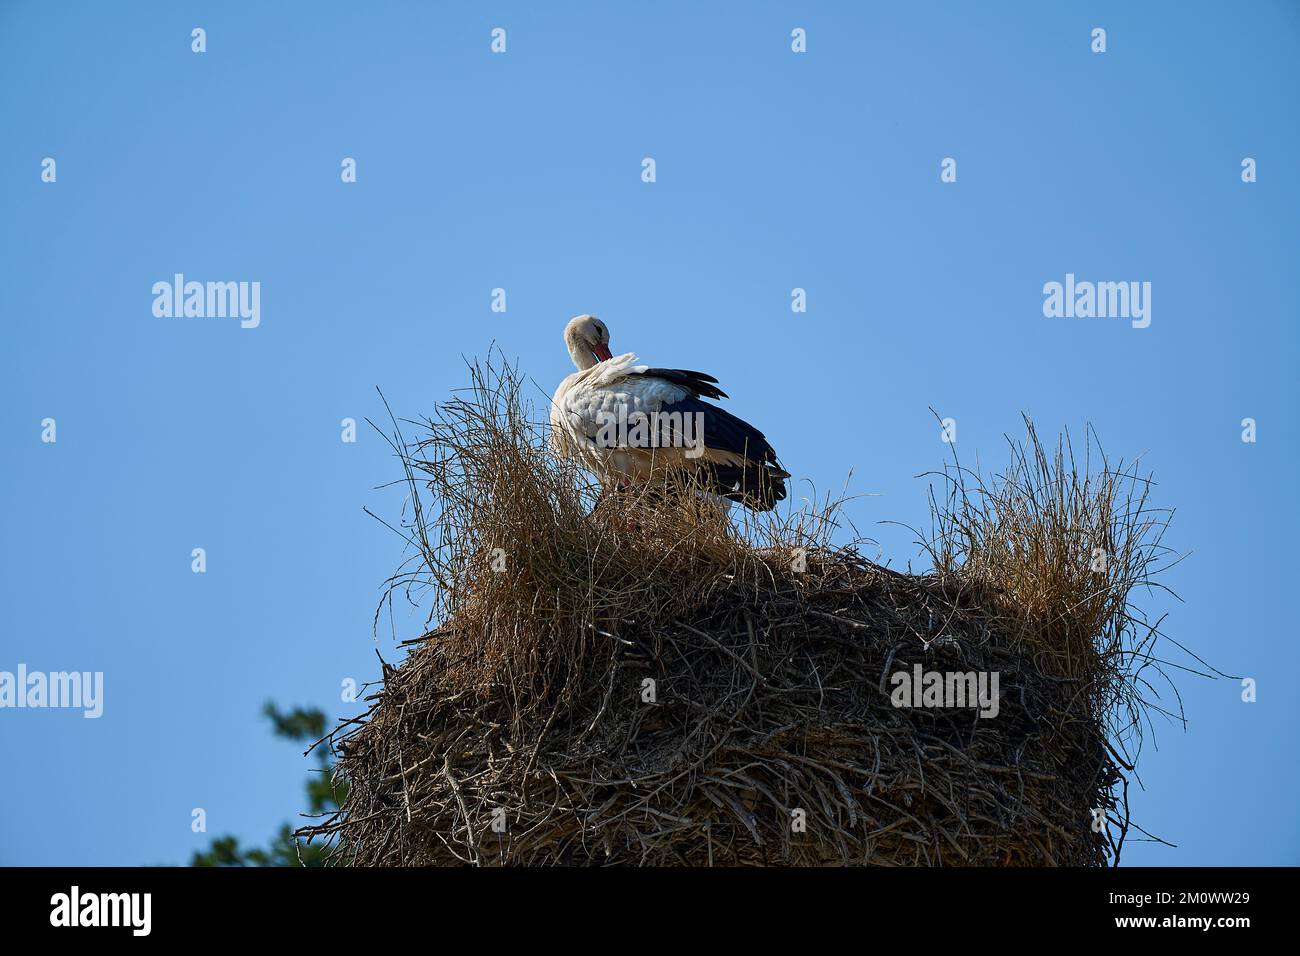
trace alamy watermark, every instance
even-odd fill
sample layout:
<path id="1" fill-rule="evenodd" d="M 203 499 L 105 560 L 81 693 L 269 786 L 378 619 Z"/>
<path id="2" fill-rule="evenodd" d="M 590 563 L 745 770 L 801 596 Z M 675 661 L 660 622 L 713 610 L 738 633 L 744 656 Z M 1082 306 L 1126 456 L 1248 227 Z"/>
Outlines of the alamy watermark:
<path id="1" fill-rule="evenodd" d="M 890 681 L 894 688 L 890 696 L 893 707 L 944 708 L 979 708 L 979 718 L 995 718 L 999 712 L 999 672 L 952 672 L 926 671 L 919 662 L 913 666 L 912 671 L 898 671 L 892 675 Z"/>
<path id="2" fill-rule="evenodd" d="M 152 292 L 155 297 L 152 308 L 154 316 L 162 318 L 179 317 L 210 318 L 239 317 L 241 328 L 257 328 L 260 324 L 260 281 L 246 281 L 210 282 L 186 281 L 183 273 L 176 273 L 171 282 L 161 281 L 153 283 Z"/>
<path id="3" fill-rule="evenodd" d="M 1094 282 L 1090 281 L 1076 281 L 1074 273 L 1066 273 L 1065 282 L 1048 281 L 1043 287 L 1044 300 L 1043 313 L 1045 317 L 1066 317 L 1131 318 L 1132 328 L 1145 329 L 1151 324 L 1151 281 Z"/>
<path id="4" fill-rule="evenodd" d="M 103 713 L 103 672 L 29 672 L 25 663 L 19 663 L 16 672 L 0 671 L 0 708 L 57 708 L 82 709 L 84 718 L 97 720 Z"/>
<path id="5" fill-rule="evenodd" d="M 50 924 L 54 927 L 129 927 L 135 937 L 148 936 L 151 931 L 151 892 L 105 893 L 82 892 L 76 884 L 66 893 L 56 893 L 51 898 Z"/>
<path id="6" fill-rule="evenodd" d="M 595 441 L 598 448 L 684 448 L 686 458 L 698 458 L 705 452 L 704 429 L 704 414 L 699 412 L 628 412 L 625 406 L 620 405 L 616 411 L 600 410 L 596 416 L 599 429 Z"/>

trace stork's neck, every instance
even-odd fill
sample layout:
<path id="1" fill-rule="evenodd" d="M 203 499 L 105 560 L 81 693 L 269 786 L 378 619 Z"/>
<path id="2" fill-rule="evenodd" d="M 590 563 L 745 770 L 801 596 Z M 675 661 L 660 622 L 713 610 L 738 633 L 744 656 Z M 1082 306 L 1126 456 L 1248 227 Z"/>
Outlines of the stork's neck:
<path id="1" fill-rule="evenodd" d="M 567 337 L 566 342 L 572 361 L 580 371 L 584 371 L 595 366 L 599 362 L 589 347 L 577 337 Z"/>

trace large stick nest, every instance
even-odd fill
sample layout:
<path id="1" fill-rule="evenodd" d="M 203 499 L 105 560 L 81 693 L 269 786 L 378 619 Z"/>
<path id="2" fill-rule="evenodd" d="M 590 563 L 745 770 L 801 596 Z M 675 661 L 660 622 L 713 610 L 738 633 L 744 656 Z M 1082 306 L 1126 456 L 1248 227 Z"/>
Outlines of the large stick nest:
<path id="1" fill-rule="evenodd" d="M 1104 865 L 1117 861 L 1129 823 L 1125 796 L 1153 687 L 1148 679 L 1158 632 L 1130 603 L 1133 590 L 1154 584 L 1166 516 L 1147 507 L 1148 481 L 1129 468 L 1076 459 L 1067 439 L 1045 452 L 1032 429 L 1011 447 L 1011 465 L 989 483 L 955 462 L 939 474 L 930 530 L 921 543 L 931 566 L 926 574 L 901 574 L 864 559 L 860 542 L 832 542 L 846 533 L 838 500 L 775 516 L 730 518 L 680 487 L 606 496 L 548 450 L 512 368 L 474 365 L 472 387 L 420 423 L 414 441 L 394 422 L 390 440 L 405 469 L 406 500 L 398 529 L 410 545 L 410 560 L 389 583 L 384 608 L 429 600 L 428 625 L 399 667 L 388 667 L 367 714 L 342 724 L 329 739 L 349 788 L 344 809 L 299 834 L 331 842 L 334 862 L 367 865 L 522 864 L 762 865 L 767 864 L 976 865 Z M 927 671 L 999 674 L 998 714 L 982 718 L 975 707 L 895 706 L 893 674 Z"/>

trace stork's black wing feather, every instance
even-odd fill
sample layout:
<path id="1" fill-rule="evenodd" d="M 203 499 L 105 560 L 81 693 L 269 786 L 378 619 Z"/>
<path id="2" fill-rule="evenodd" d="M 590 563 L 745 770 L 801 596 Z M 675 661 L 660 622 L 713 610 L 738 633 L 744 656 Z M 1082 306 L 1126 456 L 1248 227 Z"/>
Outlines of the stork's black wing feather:
<path id="1" fill-rule="evenodd" d="M 684 415 L 699 415 L 703 434 L 693 435 L 696 440 L 702 438 L 705 446 L 711 449 L 733 453 L 746 459 L 746 465 L 726 465 L 701 461 L 700 467 L 710 476 L 713 491 L 720 496 L 760 510 L 770 510 L 787 495 L 784 480 L 787 475 L 780 467 L 775 451 L 762 432 L 752 425 L 723 409 L 692 396 L 661 406 L 660 413 L 680 413 Z"/>
<path id="2" fill-rule="evenodd" d="M 711 480 L 712 491 L 720 497 L 741 503 L 758 511 L 769 511 L 788 496 L 782 472 L 775 472 L 769 467 L 760 467 L 752 463 L 746 466 L 728 466 L 709 463 L 704 467 Z"/>
<path id="3" fill-rule="evenodd" d="M 660 415 L 677 413 L 703 416 L 694 420 L 702 423 L 704 443 L 707 447 L 740 455 L 761 463 L 776 462 L 776 453 L 761 431 L 752 425 L 722 408 L 703 401 L 696 397 L 688 396 L 676 402 L 661 404 Z"/>
<path id="4" fill-rule="evenodd" d="M 717 385 L 717 379 L 705 373 L 689 370 L 657 368 L 648 368 L 641 372 L 629 370 L 629 374 L 637 374 L 649 377 L 661 378 L 687 390 L 693 396 L 702 396 L 715 399 L 729 397 Z"/>

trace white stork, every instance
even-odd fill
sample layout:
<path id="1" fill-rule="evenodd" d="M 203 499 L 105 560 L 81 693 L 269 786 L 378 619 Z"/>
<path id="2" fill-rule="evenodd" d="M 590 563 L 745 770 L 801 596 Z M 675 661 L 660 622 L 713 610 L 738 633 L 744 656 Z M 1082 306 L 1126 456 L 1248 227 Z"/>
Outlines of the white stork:
<path id="1" fill-rule="evenodd" d="M 554 394 L 550 414 L 552 442 L 560 455 L 580 461 L 607 485 L 655 479 L 674 469 L 697 471 L 712 493 L 756 510 L 768 511 L 787 496 L 784 480 L 791 475 L 780 468 L 775 452 L 760 430 L 701 398 L 726 398 L 714 378 L 701 372 L 634 365 L 635 353 L 612 356 L 607 326 L 593 315 L 580 315 L 565 325 L 564 340 L 578 371 L 565 378 Z"/>

